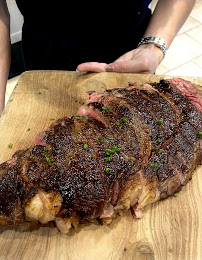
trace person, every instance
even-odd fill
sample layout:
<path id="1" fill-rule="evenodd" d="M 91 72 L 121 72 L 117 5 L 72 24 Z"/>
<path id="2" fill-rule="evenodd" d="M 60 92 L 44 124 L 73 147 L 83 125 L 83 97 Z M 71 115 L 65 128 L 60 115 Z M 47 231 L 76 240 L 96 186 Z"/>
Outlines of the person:
<path id="1" fill-rule="evenodd" d="M 148 7 L 152 0 L 119 1 L 107 2 L 83 1 L 79 2 L 75 1 L 32 0 L 28 1 L 24 0 L 16 0 L 19 9 L 24 17 L 24 22 L 22 30 L 22 45 L 24 56 L 26 70 L 41 69 L 51 70 L 55 69 L 64 70 L 72 70 L 101 72 L 102 71 L 111 72 L 154 73 L 164 56 L 171 43 L 189 15 L 195 3 L 195 0 L 159 0 L 152 16 L 151 11 Z M 10 59 L 10 17 L 6 2 L 6 0 L 0 0 L 0 115 L 4 107 L 5 90 L 9 71 Z"/>

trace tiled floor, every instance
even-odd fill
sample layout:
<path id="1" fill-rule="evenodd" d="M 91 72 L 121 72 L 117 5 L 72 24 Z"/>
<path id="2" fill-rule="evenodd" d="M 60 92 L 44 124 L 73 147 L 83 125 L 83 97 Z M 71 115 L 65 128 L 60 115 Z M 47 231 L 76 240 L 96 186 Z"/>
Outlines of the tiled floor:
<path id="1" fill-rule="evenodd" d="M 169 49 L 165 58 L 162 62 L 157 69 L 156 74 L 164 75 L 183 76 L 189 76 L 202 77 L 202 0 L 197 0 L 195 5 L 189 17 L 186 22 L 177 35 Z M 6 93 L 6 104 L 16 84 L 19 76 L 8 81 Z M 153 0 L 152 5 L 153 7 L 158 0 Z"/>
<path id="2" fill-rule="evenodd" d="M 195 5 L 189 17 L 175 38 L 170 47 L 165 58 L 162 62 L 157 69 L 156 74 L 161 74 L 177 76 L 189 76 L 202 77 L 202 0 L 197 0 Z M 157 0 L 154 1 L 153 5 Z"/>

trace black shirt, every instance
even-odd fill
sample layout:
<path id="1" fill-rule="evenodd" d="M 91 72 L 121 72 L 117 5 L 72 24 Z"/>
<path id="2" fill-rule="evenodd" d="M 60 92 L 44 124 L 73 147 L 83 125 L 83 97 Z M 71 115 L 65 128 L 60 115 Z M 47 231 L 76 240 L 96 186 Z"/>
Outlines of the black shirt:
<path id="1" fill-rule="evenodd" d="M 64 35 L 69 35 L 65 37 L 74 37 L 78 38 L 83 35 L 98 37 L 107 35 L 108 37 L 115 38 L 125 37 L 134 33 L 148 14 L 148 6 L 151 0 L 141 1 L 142 0 L 124 1 L 80 1 L 73 0 L 71 1 L 59 0 L 55 1 L 51 0 L 16 0 L 18 6 L 24 18 L 26 23 L 32 24 L 34 27 L 50 34 L 64 37 Z"/>
<path id="2" fill-rule="evenodd" d="M 25 59 L 26 69 L 75 69 L 78 64 L 82 62 L 89 61 L 112 62 L 120 56 L 136 47 L 147 26 L 151 16 L 151 12 L 148 6 L 151 0 L 142 1 L 140 0 L 127 1 L 129 0 L 112 2 L 108 1 L 75 1 L 59 0 L 55 1 L 51 0 L 16 0 L 18 6 L 24 18 L 24 24 L 22 32 L 22 43 Z"/>

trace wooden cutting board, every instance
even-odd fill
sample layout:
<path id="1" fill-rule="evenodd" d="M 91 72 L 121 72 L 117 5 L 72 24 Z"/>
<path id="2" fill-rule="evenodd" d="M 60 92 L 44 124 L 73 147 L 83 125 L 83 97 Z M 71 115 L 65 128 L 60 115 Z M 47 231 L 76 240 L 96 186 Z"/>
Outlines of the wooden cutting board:
<path id="1" fill-rule="evenodd" d="M 0 259 L 10 259 L 14 260 L 33 259 L 61 260 L 65 259 L 82 260 L 120 260 L 136 259 L 141 260 L 202 260 L 202 166 L 195 171 L 193 178 L 179 193 L 179 197 L 171 197 L 166 200 L 147 207 L 143 219 L 134 220 L 129 212 L 115 220 L 110 226 L 100 226 L 93 224 L 81 225 L 76 231 L 72 230 L 68 235 L 62 235 L 53 224 L 43 225 L 36 223 L 26 223 L 17 227 L 0 227 Z M 45 129 L 52 123 L 51 117 L 56 118 L 74 115 L 79 107 L 87 97 L 86 91 L 95 90 L 101 92 L 107 88 L 124 87 L 131 81 L 142 81 L 153 82 L 165 77 L 164 76 L 106 73 L 89 73 L 50 71 L 33 71 L 23 73 L 0 119 L 0 161 L 2 162 L 10 158 L 16 150 L 23 149 L 33 144 L 36 134 Z M 202 85 L 202 78 L 188 78 L 194 82 Z M 14 144 L 12 148 L 7 147 L 10 143 Z"/>

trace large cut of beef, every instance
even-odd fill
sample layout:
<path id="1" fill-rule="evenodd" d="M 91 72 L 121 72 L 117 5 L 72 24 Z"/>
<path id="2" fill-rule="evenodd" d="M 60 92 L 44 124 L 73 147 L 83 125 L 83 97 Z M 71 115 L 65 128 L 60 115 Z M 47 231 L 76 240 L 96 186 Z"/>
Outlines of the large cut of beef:
<path id="1" fill-rule="evenodd" d="M 177 192 L 190 180 L 195 169 L 202 161 L 202 92 L 196 89 L 195 85 L 190 82 L 180 79 L 173 79 L 168 81 L 162 80 L 158 83 L 129 83 L 128 87 L 108 90 L 101 94 L 90 92 L 88 101 L 78 111 L 77 116 L 60 118 L 45 131 L 38 134 L 34 146 L 24 150 L 18 151 L 13 155 L 12 159 L 0 165 L 0 225 L 13 225 L 28 221 L 37 221 L 44 223 L 54 220 L 61 233 L 67 233 L 71 227 L 76 228 L 79 223 L 94 222 L 109 224 L 116 217 L 129 209 L 134 217 L 139 218 L 143 215 L 142 211 L 145 206 L 167 197 Z"/>

